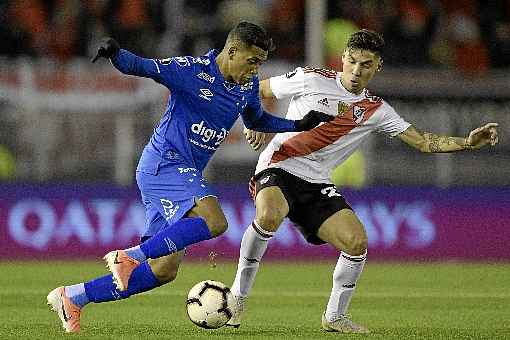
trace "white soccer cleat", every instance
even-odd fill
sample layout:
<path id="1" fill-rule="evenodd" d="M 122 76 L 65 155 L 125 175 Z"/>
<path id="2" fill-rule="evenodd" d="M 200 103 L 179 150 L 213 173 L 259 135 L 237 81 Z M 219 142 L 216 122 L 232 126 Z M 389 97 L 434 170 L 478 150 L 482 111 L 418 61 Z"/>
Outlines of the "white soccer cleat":
<path id="1" fill-rule="evenodd" d="M 232 309 L 232 316 L 228 322 L 227 322 L 226 326 L 232 327 L 236 329 L 240 327 L 241 319 L 242 314 L 244 311 L 245 304 L 247 297 L 244 297 L 234 296 L 235 302 L 236 302 Z"/>
<path id="2" fill-rule="evenodd" d="M 322 316 L 322 329 L 329 332 L 351 333 L 366 334 L 370 333 L 369 329 L 361 325 L 355 323 L 348 317 L 344 315 L 339 316 L 338 318 L 331 322 L 326 319 L 325 312 Z"/>
<path id="3" fill-rule="evenodd" d="M 48 294 L 47 299 L 47 303 L 51 310 L 57 313 L 58 316 L 62 322 L 63 327 L 67 333 L 76 333 L 80 331 L 80 319 L 81 309 L 74 305 L 71 301 L 65 294 L 65 290 L 63 286 L 61 286 L 53 290 Z"/>

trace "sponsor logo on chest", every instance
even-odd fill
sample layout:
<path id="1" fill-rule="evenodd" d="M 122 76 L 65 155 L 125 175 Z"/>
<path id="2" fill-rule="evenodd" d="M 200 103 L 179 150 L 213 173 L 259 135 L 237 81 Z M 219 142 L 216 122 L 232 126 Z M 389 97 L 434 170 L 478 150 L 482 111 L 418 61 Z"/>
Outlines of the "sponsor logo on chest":
<path id="1" fill-rule="evenodd" d="M 201 141 L 206 143 L 214 139 L 216 140 L 214 144 L 216 145 L 220 145 L 226 137 L 229 132 L 224 128 L 218 131 L 207 126 L 204 121 L 199 122 L 201 123 L 196 123 L 191 125 L 191 131 L 195 134 L 201 137 Z"/>

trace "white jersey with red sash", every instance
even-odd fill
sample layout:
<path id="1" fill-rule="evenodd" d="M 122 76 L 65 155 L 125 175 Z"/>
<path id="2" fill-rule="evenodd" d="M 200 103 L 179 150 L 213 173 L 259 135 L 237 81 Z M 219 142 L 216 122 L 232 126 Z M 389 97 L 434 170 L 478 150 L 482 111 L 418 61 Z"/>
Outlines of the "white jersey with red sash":
<path id="1" fill-rule="evenodd" d="M 278 133 L 260 155 L 256 170 L 257 173 L 267 168 L 274 167 L 280 168 L 307 181 L 314 183 L 331 183 L 330 177 L 332 170 L 348 158 L 371 132 L 381 132 L 393 137 L 406 130 L 410 125 L 398 115 L 392 107 L 380 97 L 373 96 L 366 89 L 358 95 L 351 93 L 344 88 L 340 81 L 341 73 L 328 70 L 304 67 L 300 67 L 284 75 L 270 78 L 270 88 L 277 99 L 291 97 L 286 118 L 291 119 L 300 119 L 311 110 L 321 111 L 336 117 L 331 121 L 323 124 L 309 131 L 301 132 Z"/>

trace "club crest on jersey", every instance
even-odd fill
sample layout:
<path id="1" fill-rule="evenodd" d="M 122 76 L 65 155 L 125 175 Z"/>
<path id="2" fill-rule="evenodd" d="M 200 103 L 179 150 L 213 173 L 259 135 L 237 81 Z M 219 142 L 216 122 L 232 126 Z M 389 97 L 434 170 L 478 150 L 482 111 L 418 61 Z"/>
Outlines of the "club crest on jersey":
<path id="1" fill-rule="evenodd" d="M 360 124 L 362 121 L 364 117 L 365 111 L 366 113 L 366 108 L 355 105 L 352 107 L 353 115 L 354 119 L 356 124 Z"/>
<path id="2" fill-rule="evenodd" d="M 337 110 L 338 115 L 336 116 L 343 116 L 349 109 L 349 105 L 339 100 Z"/>
<path id="3" fill-rule="evenodd" d="M 211 101 L 212 96 L 213 98 L 213 93 L 208 89 L 200 89 L 201 94 L 199 94 L 199 98 L 200 97 L 208 101 Z"/>
<path id="4" fill-rule="evenodd" d="M 240 91 L 245 91 L 252 90 L 253 86 L 253 81 L 251 81 L 246 84 L 240 86 Z"/>

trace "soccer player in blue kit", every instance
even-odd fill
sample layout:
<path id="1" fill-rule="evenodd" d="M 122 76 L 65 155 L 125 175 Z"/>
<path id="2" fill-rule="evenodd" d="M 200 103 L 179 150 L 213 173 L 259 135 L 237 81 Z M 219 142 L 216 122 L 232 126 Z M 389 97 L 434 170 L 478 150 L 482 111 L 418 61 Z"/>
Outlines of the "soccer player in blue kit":
<path id="1" fill-rule="evenodd" d="M 262 109 L 259 97 L 258 68 L 266 59 L 273 46 L 271 39 L 261 27 L 242 21 L 229 34 L 222 52 L 212 50 L 204 56 L 196 57 L 184 56 L 165 59 L 150 59 L 142 58 L 122 49 L 116 41 L 110 38 L 103 41 L 93 61 L 101 57 L 109 59 L 121 73 L 150 78 L 167 87 L 170 91 L 167 109 L 142 153 L 136 172 L 136 178 L 146 210 L 146 230 L 139 245 L 128 249 L 111 251 L 104 258 L 111 273 L 87 282 L 55 288 L 47 295 L 48 304 L 58 315 L 66 332 L 80 332 L 80 319 L 81 309 L 90 302 L 98 303 L 123 299 L 154 288 L 174 280 L 186 246 L 219 236 L 227 230 L 227 221 L 216 196 L 203 177 L 201 173 L 237 119 L 240 115 L 246 127 L 260 132 L 281 132 L 309 130 L 333 117 L 317 111 L 311 111 L 300 120 L 288 120 L 270 115 Z"/>

